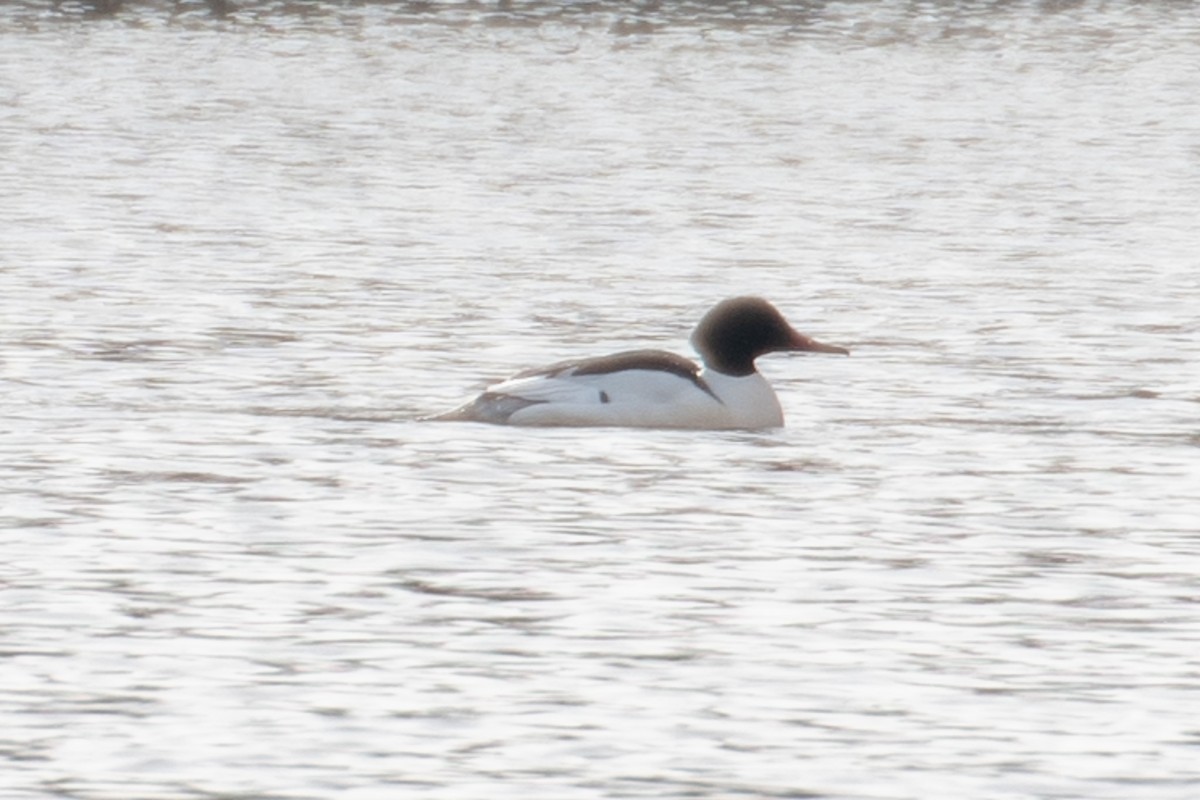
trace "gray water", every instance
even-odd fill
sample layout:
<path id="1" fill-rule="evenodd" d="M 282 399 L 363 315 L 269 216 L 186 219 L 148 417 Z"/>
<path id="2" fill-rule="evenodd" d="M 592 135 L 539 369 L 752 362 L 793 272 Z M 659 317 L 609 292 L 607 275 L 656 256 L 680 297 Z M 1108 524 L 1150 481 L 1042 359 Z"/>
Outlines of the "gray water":
<path id="1" fill-rule="evenodd" d="M 203 3 L 130 2 L 108 15 L 80 3 L 5 3 L 0 12 L 0 793 L 8 798 L 831 798 L 1041 798 L 1189 800 L 1200 796 L 1200 303 L 1200 9 L 1189 3 L 272 4 L 243 2 L 221 17 Z M 517 429 L 417 422 L 521 367 L 642 346 L 687 352 L 689 328 L 719 298 L 750 292 L 771 298 L 801 331 L 853 349 L 852 358 L 771 356 L 759 364 L 780 394 L 789 426 L 761 433 Z"/>

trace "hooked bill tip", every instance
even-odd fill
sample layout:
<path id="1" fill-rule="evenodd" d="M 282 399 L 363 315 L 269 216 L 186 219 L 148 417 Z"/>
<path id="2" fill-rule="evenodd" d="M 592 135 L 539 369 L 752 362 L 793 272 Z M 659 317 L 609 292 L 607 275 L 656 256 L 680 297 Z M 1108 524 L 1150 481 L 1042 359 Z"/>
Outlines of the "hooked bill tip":
<path id="1" fill-rule="evenodd" d="M 806 351 L 845 355 L 850 356 L 850 350 L 840 346 L 827 344 L 797 333 L 794 337 L 793 344 L 793 349 L 799 351 Z"/>

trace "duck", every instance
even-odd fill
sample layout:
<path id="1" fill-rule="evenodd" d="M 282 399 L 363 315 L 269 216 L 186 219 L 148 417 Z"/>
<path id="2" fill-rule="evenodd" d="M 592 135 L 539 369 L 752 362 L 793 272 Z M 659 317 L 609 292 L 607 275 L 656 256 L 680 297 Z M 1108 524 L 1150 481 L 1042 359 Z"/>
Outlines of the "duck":
<path id="1" fill-rule="evenodd" d="M 774 352 L 808 352 L 849 355 L 848 348 L 823 343 L 794 329 L 776 307 L 761 297 L 745 296 L 724 299 L 703 315 L 689 339 L 700 358 L 700 363 L 664 350 L 635 350 L 557 363 L 523 371 L 486 388 L 482 393 L 455 409 L 426 419 L 441 421 L 477 422 L 513 426 L 570 427 L 595 426 L 724 430 L 777 428 L 785 425 L 781 405 L 771 385 L 756 368 L 756 358 Z"/>

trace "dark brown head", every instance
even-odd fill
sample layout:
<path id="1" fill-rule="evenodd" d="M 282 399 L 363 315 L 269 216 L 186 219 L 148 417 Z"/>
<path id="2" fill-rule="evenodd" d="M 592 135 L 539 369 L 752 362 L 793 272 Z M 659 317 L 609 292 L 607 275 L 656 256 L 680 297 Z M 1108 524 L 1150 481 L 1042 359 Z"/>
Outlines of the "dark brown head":
<path id="1" fill-rule="evenodd" d="M 707 367 L 730 376 L 746 376 L 755 372 L 754 359 L 767 353 L 785 351 L 808 351 L 849 355 L 848 349 L 821 343 L 794 330 L 775 307 L 763 299 L 755 297 L 737 297 L 722 301 L 704 315 L 691 336 L 691 341 Z"/>

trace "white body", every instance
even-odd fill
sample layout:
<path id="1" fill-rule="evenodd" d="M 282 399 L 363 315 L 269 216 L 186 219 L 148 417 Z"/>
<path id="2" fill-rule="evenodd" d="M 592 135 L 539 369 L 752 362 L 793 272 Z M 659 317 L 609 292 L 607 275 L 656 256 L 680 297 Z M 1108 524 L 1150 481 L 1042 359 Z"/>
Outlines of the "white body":
<path id="1" fill-rule="evenodd" d="M 777 397 L 768 382 L 758 372 L 742 377 L 733 377 L 707 369 L 701 371 L 698 378 L 711 389 L 711 394 L 689 378 L 665 371 L 630 369 L 612 373 L 575 375 L 570 370 L 554 375 L 539 375 L 509 380 L 488 388 L 487 394 L 529 400 L 533 404 L 516 411 L 507 418 L 507 424 L 534 426 L 608 426 L 707 429 L 753 429 L 783 426 L 783 416 Z"/>

